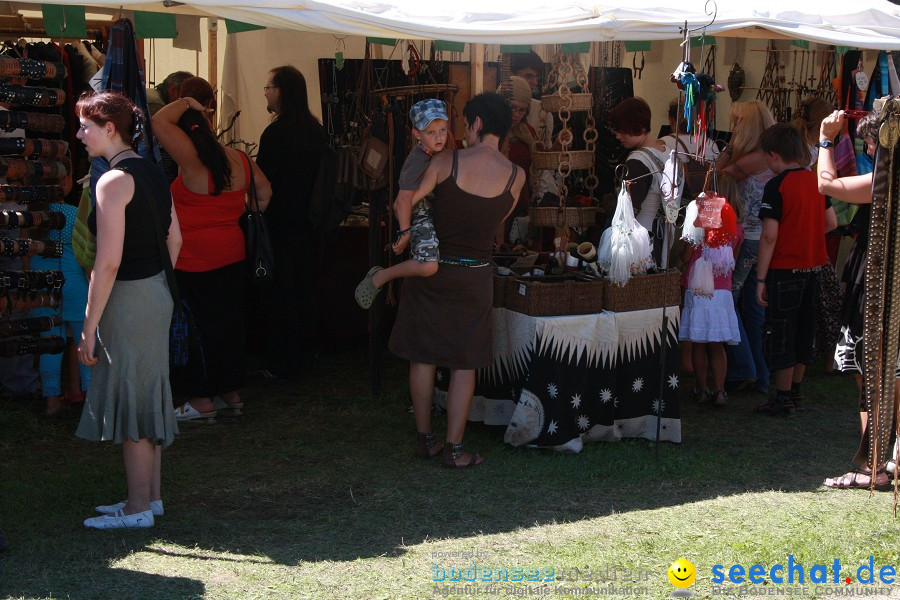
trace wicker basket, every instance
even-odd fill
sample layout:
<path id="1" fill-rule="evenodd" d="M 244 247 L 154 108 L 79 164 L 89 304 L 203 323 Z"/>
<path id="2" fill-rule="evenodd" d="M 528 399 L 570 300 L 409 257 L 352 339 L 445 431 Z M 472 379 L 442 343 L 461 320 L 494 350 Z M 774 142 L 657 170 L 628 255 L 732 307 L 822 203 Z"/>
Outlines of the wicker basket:
<path id="1" fill-rule="evenodd" d="M 602 309 L 604 286 L 602 281 L 583 281 L 573 277 L 561 276 L 557 277 L 511 278 L 506 284 L 504 308 L 533 316 L 550 316 L 599 313 Z"/>
<path id="2" fill-rule="evenodd" d="M 529 269 L 533 267 L 539 255 L 539 253 L 535 251 L 528 251 L 518 259 L 509 267 L 514 270 L 521 269 Z"/>
<path id="3" fill-rule="evenodd" d="M 594 166 L 595 156 L 593 152 L 586 150 L 572 150 L 567 153 L 561 151 L 541 152 L 532 152 L 532 165 L 534 169 L 554 170 L 558 169 L 563 158 L 564 154 L 568 154 L 568 161 L 570 170 L 578 170 L 589 169 Z"/>
<path id="4" fill-rule="evenodd" d="M 625 286 L 620 286 L 609 281 L 604 281 L 603 306 L 605 310 L 616 312 L 624 312 L 668 306 L 679 305 L 682 297 L 682 289 L 680 285 L 681 273 L 677 268 L 663 273 L 633 276 Z"/>
<path id="5" fill-rule="evenodd" d="M 593 104 L 593 97 L 591 93 L 573 93 L 565 97 L 571 98 L 568 110 L 573 112 L 578 111 L 591 111 Z M 564 97 L 558 94 L 541 96 L 542 110 L 549 112 L 558 113 L 565 107 Z"/>
<path id="6" fill-rule="evenodd" d="M 529 256 L 524 256 L 516 262 L 508 267 L 508 274 L 502 274 L 495 268 L 493 274 L 493 308 L 500 308 L 505 306 L 505 299 L 507 291 L 513 284 L 517 278 L 523 275 L 531 273 L 534 264 L 539 255 L 537 252 L 529 252 Z M 519 260 L 530 262 L 526 265 L 517 265 Z"/>
<path id="7" fill-rule="evenodd" d="M 587 227 L 596 224 L 597 215 L 603 211 L 596 207 L 531 207 L 529 211 L 530 225 L 537 227 Z"/>

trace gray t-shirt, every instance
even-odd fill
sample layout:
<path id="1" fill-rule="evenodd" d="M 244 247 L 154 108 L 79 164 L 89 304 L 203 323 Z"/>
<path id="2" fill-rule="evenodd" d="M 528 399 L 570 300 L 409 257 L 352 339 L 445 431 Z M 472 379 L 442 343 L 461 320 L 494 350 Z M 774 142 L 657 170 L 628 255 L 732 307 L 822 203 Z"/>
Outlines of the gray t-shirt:
<path id="1" fill-rule="evenodd" d="M 422 177 L 431 160 L 431 156 L 422 148 L 420 144 L 416 144 L 407 157 L 402 167 L 398 182 L 399 190 L 416 190 L 419 186 Z"/>

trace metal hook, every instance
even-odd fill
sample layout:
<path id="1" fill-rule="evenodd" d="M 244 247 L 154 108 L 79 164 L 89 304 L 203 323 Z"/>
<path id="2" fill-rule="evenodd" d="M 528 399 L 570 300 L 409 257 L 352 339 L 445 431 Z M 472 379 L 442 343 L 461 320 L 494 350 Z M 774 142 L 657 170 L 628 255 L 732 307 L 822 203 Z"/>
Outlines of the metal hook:
<path id="1" fill-rule="evenodd" d="M 615 179 L 619 181 L 624 181 L 628 174 L 628 168 L 625 163 L 621 163 L 616 166 L 614 171 Z"/>
<path id="2" fill-rule="evenodd" d="M 637 66 L 637 52 L 633 53 L 633 78 L 640 79 L 642 78 L 642 72 L 645 66 L 645 56 L 643 51 L 641 51 L 641 60 L 640 67 Z"/>
<path id="3" fill-rule="evenodd" d="M 713 25 L 717 17 L 717 4 L 715 0 L 707 0 L 704 6 L 704 11 L 706 15 L 712 17 L 709 23 L 695 28 L 688 29 L 687 31 L 690 32 L 702 30 Z M 710 4 L 712 4 L 712 12 L 709 11 Z"/>

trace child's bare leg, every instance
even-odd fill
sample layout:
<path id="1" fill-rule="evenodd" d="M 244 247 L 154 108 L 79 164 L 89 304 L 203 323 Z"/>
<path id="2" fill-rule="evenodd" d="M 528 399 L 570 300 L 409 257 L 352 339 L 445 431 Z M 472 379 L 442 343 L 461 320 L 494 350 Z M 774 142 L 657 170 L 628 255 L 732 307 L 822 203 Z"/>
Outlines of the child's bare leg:
<path id="1" fill-rule="evenodd" d="M 710 351 L 710 365 L 712 370 L 715 388 L 716 391 L 724 390 L 725 381 L 727 369 L 727 359 L 723 343 L 719 342 L 708 343 Z"/>
<path id="2" fill-rule="evenodd" d="M 438 269 L 438 262 L 423 262 L 413 259 L 409 259 L 390 267 L 377 271 L 372 277 L 372 281 L 377 288 L 381 288 L 390 281 L 398 278 L 413 277 L 428 277 L 434 275 Z"/>
<path id="3" fill-rule="evenodd" d="M 696 384 L 696 389 L 701 392 L 707 390 L 707 373 L 708 367 L 707 348 L 708 344 L 696 342 L 692 342 L 692 359 L 694 371 L 694 376 Z"/>
<path id="4" fill-rule="evenodd" d="M 776 391 L 789 393 L 791 389 L 791 385 L 793 381 L 794 372 L 795 366 L 779 369 L 774 371 L 773 376 L 776 386 Z"/>

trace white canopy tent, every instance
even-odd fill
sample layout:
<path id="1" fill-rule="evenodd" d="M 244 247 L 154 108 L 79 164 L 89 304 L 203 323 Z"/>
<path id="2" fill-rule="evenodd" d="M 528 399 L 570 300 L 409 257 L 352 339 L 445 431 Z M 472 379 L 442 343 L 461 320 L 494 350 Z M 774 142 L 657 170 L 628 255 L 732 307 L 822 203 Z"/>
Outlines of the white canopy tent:
<path id="1" fill-rule="evenodd" d="M 357 0 L 189 0 L 183 3 L 171 1 L 148 3 L 141 0 L 57 0 L 54 4 L 64 4 L 210 15 L 271 27 L 304 31 L 349 35 L 419 39 L 434 39 L 490 44 L 552 44 L 589 41 L 674 39 L 685 22 L 692 28 L 709 23 L 715 9 L 715 19 L 706 30 L 708 34 L 724 36 L 787 38 L 873 49 L 900 49 L 900 8 L 887 0 L 831 0 L 803 1 L 791 6 L 780 0 L 720 0 L 716 2 L 681 2 L 675 7 L 657 0 L 630 0 L 625 7 L 613 3 L 587 0 L 454 0 L 450 2 L 429 2 L 425 0 L 392 0 L 388 2 Z"/>
<path id="2" fill-rule="evenodd" d="M 181 15 L 216 16 L 265 26 L 271 28 L 227 37 L 228 42 L 217 46 L 225 52 L 221 83 L 223 94 L 220 113 L 225 120 L 238 108 L 244 109 L 234 134 L 254 141 L 268 122 L 261 90 L 269 69 L 280 64 L 293 64 L 307 75 L 311 100 L 318 95 L 317 59 L 333 56 L 336 44 L 331 34 L 347 37 L 346 58 L 361 58 L 365 37 L 458 41 L 485 44 L 485 55 L 496 56 L 499 44 L 550 44 L 620 40 L 662 40 L 647 57 L 646 83 L 635 81 L 635 94 L 644 96 L 651 104 L 655 115 L 663 115 L 669 93 L 655 85 L 673 69 L 680 54 L 676 41 L 685 23 L 693 30 L 706 26 L 706 33 L 720 38 L 719 68 L 726 70 L 740 56 L 751 82 L 761 75 L 754 72 L 765 56 L 757 51 L 770 39 L 791 39 L 877 50 L 900 49 L 900 7 L 886 0 L 832 0 L 802 1 L 789 8 L 777 0 L 758 0 L 754 3 L 732 0 L 679 2 L 674 8 L 657 0 L 630 0 L 625 8 L 596 0 L 453 0 L 445 3 L 422 0 L 367 1 L 363 0 L 200 0 L 153 2 L 142 0 L 58 0 L 54 3 L 98 7 L 110 15 L 121 9 L 170 12 Z M 18 7 L 40 11 L 40 3 L 6 2 L 12 12 Z M 197 65 L 172 65 L 203 74 L 198 54 Z M 731 101 L 723 96 L 720 115 L 726 115 Z M 213 82 L 217 72 L 214 57 L 207 76 Z M 216 56 L 215 36 L 210 36 L 209 56 Z M 311 101 L 313 111 L 319 113 L 318 102 Z"/>

